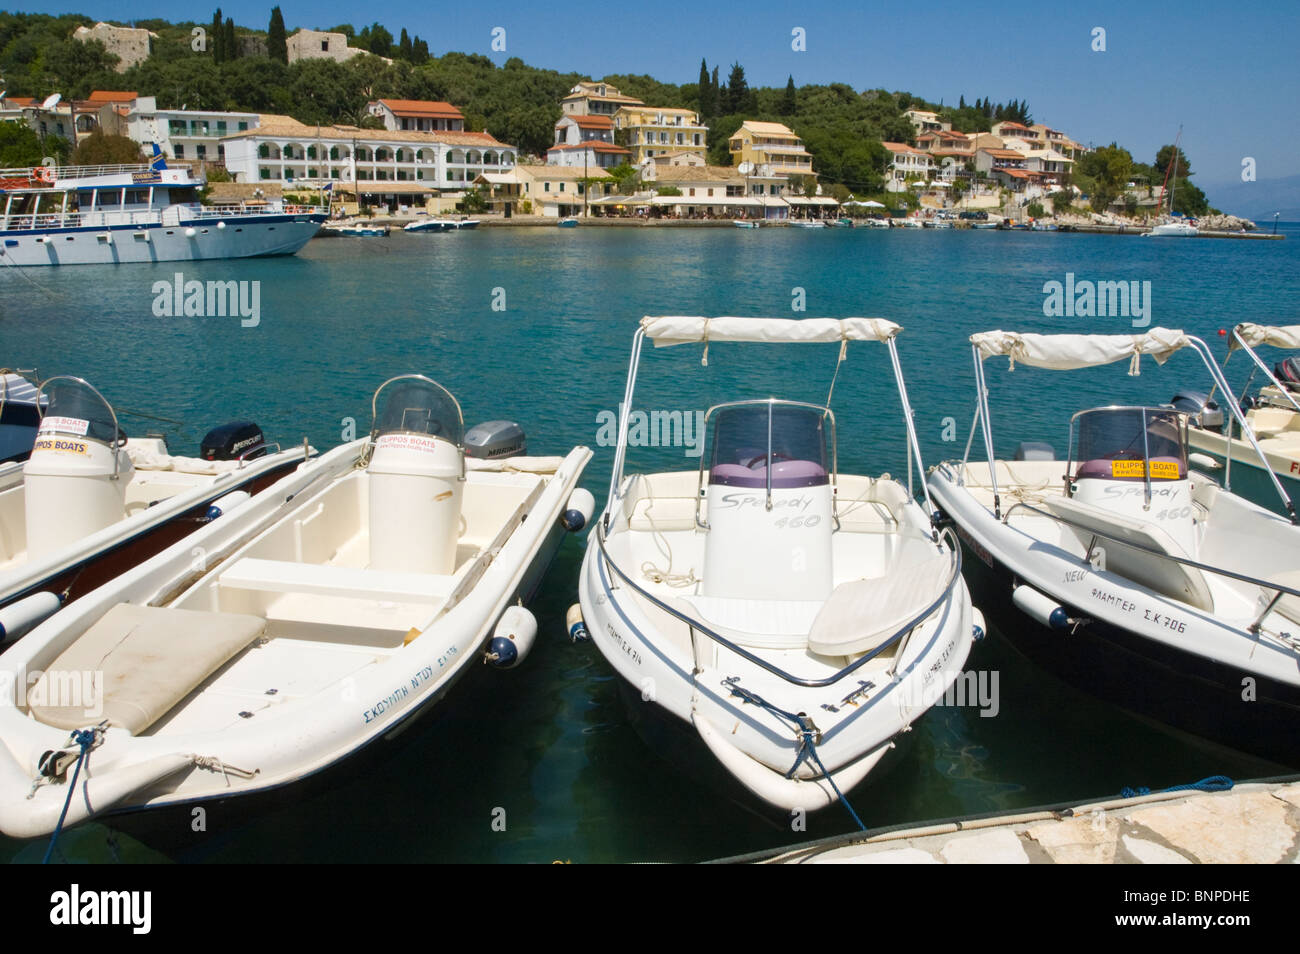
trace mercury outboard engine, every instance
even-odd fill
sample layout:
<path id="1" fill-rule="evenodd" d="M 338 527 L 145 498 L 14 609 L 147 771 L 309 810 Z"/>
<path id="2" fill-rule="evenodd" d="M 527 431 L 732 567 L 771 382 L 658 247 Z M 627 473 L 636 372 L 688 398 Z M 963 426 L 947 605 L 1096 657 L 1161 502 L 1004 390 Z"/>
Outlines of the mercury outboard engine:
<path id="1" fill-rule="evenodd" d="M 459 404 L 446 389 L 422 375 L 406 375 L 391 379 L 376 391 L 372 404 L 374 423 L 371 436 L 372 448 L 368 464 L 370 568 L 375 569 L 447 575 L 454 571 L 460 526 L 465 471 L 463 421 Z M 384 389 L 388 390 L 382 410 L 375 410 Z"/>
<path id="2" fill-rule="evenodd" d="M 204 460 L 224 460 L 253 459 L 267 455 L 268 450 L 262 430 L 256 423 L 249 421 L 233 421 L 215 428 L 208 432 L 201 441 L 200 458 Z"/>
<path id="3" fill-rule="evenodd" d="M 1199 428 L 1217 431 L 1222 430 L 1224 419 L 1223 409 L 1203 391 L 1184 390 L 1176 393 L 1171 402 L 1172 407 L 1188 414 L 1192 423 Z"/>
<path id="4" fill-rule="evenodd" d="M 725 407 L 717 412 L 705 499 L 708 527 L 705 546 L 702 591 L 704 596 L 775 600 L 823 600 L 832 590 L 832 545 L 833 505 L 825 429 L 831 419 L 824 408 L 781 401 L 751 401 Z"/>
<path id="5" fill-rule="evenodd" d="M 24 468 L 26 529 L 29 560 L 43 557 L 125 518 L 125 491 L 133 476 L 131 460 L 123 446 L 126 441 L 110 405 L 89 383 L 75 377 L 59 376 L 46 381 L 39 391 L 49 399 L 32 453 Z"/>
<path id="6" fill-rule="evenodd" d="M 494 420 L 476 425 L 466 432 L 464 442 L 467 456 L 478 459 L 494 460 L 526 454 L 526 436 L 521 426 L 513 421 Z"/>

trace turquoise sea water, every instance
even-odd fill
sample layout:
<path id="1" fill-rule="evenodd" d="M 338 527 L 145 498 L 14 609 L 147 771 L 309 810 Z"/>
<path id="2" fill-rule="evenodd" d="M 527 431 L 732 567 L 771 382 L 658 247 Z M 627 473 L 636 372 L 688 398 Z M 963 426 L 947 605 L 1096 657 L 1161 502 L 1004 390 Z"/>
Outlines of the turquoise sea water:
<path id="1" fill-rule="evenodd" d="M 327 448 L 369 427 L 370 393 L 388 376 L 413 371 L 429 374 L 459 396 L 469 423 L 498 417 L 522 422 L 534 453 L 556 453 L 582 442 L 596 450 L 583 482 L 604 502 L 613 448 L 597 445 L 601 412 L 618 408 L 635 324 L 643 314 L 888 317 L 905 327 L 899 345 L 925 460 L 961 457 L 974 400 L 969 333 L 997 328 L 1043 332 L 1134 333 L 1129 317 L 1047 318 L 1043 283 L 1065 279 L 1151 282 L 1151 326 L 1181 327 L 1226 350 L 1216 332 L 1240 321 L 1296 324 L 1300 228 L 1281 242 L 1170 240 L 1063 234 L 904 230 L 484 229 L 469 233 L 316 240 L 294 258 L 170 265 L 0 270 L 0 364 L 86 377 L 119 408 L 185 422 L 181 428 L 123 415 L 129 431 L 162 427 L 176 452 L 194 451 L 208 426 L 241 416 L 258 420 L 270 439 Z M 848 831 L 852 823 L 839 808 L 813 815 L 799 834 L 734 805 L 655 755 L 631 728 L 610 669 L 593 645 L 568 642 L 562 617 L 574 600 L 584 539 L 570 538 L 552 568 L 536 605 L 542 636 L 526 664 L 509 674 L 486 673 L 453 691 L 435 720 L 407 734 L 383 764 L 247 818 L 211 814 L 206 837 L 149 840 L 176 860 L 383 860 L 580 861 L 699 860 Z M 853 792 L 850 800 L 869 827 L 1115 794 L 1125 785 L 1166 786 L 1220 773 L 1241 779 L 1277 773 L 1278 767 L 1175 735 L 1090 700 L 1035 670 L 993 634 L 971 656 L 970 667 L 999 673 L 1000 713 L 983 719 L 975 709 L 936 708 L 919 721 L 892 768 Z M 825 400 L 837 347 L 714 347 L 705 368 L 697 346 L 653 352 L 644 359 L 637 407 L 682 412 L 752 395 Z M 1063 452 L 1070 413 L 1102 403 L 1166 402 L 1181 386 L 1209 386 L 1197 358 L 1187 352 L 1131 378 L 1125 366 L 1065 374 L 989 365 L 998 453 L 1023 440 L 1047 440 Z M 841 470 L 905 474 L 900 413 L 882 348 L 852 348 L 834 388 Z M 156 317 L 154 287 L 179 273 L 187 280 L 260 281 L 260 323 L 244 328 L 238 317 Z M 67 843 L 70 857 L 155 857 L 148 848 L 94 825 Z M 694 468 L 681 448 L 634 450 L 630 466 Z M 29 860 L 37 846 L 0 840 L 0 856 Z M 1245 362 L 1228 365 L 1235 385 L 1245 379 Z M 493 829 L 496 808 L 505 808 L 505 831 Z"/>

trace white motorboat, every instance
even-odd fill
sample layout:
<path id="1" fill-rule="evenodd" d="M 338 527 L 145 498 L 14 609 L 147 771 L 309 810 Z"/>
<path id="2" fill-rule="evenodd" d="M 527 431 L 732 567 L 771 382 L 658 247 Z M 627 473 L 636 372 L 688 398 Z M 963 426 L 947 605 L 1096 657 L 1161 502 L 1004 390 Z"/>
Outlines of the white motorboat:
<path id="1" fill-rule="evenodd" d="M 272 200 L 208 206 L 200 205 L 198 193 L 205 181 L 186 168 L 168 169 L 160 156 L 151 164 L 21 168 L 0 170 L 0 264 L 21 266 L 181 261 L 295 254 L 315 235 L 326 218 L 325 212 Z"/>
<path id="2" fill-rule="evenodd" d="M 737 219 L 732 222 L 735 227 L 747 229 L 756 229 L 760 227 L 762 223 L 758 220 L 745 220 Z"/>
<path id="3" fill-rule="evenodd" d="M 904 409 L 909 461 L 919 454 L 894 340 L 901 328 L 883 319 L 804 319 L 646 317 L 635 334 L 607 504 L 590 537 L 580 579 L 580 613 L 587 630 L 628 691 L 641 697 L 634 712 L 657 716 L 688 741 L 690 758 L 703 754 L 761 800 L 788 811 L 832 805 L 868 774 L 905 730 L 956 680 L 973 642 L 975 614 L 962 578 L 957 540 L 937 532 L 907 486 L 894 479 L 838 472 L 834 415 L 828 406 L 772 399 L 718 405 L 704 416 L 713 431 L 697 471 L 626 473 L 629 422 L 644 342 L 660 346 L 723 342 L 826 343 L 839 348 L 841 362 L 849 342 L 883 342 Z"/>
<path id="4" fill-rule="evenodd" d="M 1020 368 L 1078 369 L 1127 360 L 1136 375 L 1142 354 L 1161 362 L 1186 347 L 1199 355 L 1238 421 L 1241 414 L 1204 341 L 1177 331 L 1157 328 L 1140 335 L 1033 335 L 997 331 L 973 335 L 977 396 L 976 422 L 984 436 L 987 462 L 969 461 L 972 428 L 965 458 L 937 466 L 929 486 L 934 499 L 975 555 L 964 568 L 983 605 L 1005 609 L 1002 631 L 1024 653 L 1055 674 L 1115 704 L 1193 733 L 1287 764 L 1300 764 L 1296 714 L 1300 707 L 1300 529 L 1291 522 L 1221 488 L 1214 480 L 1189 468 L 1186 413 L 1170 407 L 1103 407 L 1077 412 L 1070 420 L 1069 449 L 1063 461 L 1045 444 L 1023 444 L 1012 460 L 995 458 L 983 360 L 1006 355 Z M 1295 513 L 1281 488 L 1272 481 L 1288 512 Z"/>
<path id="5" fill-rule="evenodd" d="M 1286 358 L 1271 370 L 1254 349 L 1265 346 L 1300 352 L 1300 325 L 1271 327 L 1242 322 L 1235 327 L 1229 339 L 1229 352 L 1222 369 L 1226 375 L 1228 358 L 1240 351 L 1253 361 L 1252 378 L 1257 369 L 1268 381 L 1255 396 L 1243 397 L 1244 419 L 1277 479 L 1292 499 L 1300 490 L 1300 357 Z M 1184 391 L 1174 397 L 1173 405 L 1190 413 L 1189 445 L 1198 453 L 1212 458 L 1207 464 L 1227 488 L 1266 508 L 1278 510 L 1279 499 L 1250 442 L 1237 430 L 1224 427 L 1224 413 L 1212 396 L 1204 392 Z"/>
<path id="6" fill-rule="evenodd" d="M 826 228 L 826 224 L 823 220 L 809 219 L 791 219 L 789 223 L 791 227 L 806 229 L 817 229 Z"/>
<path id="7" fill-rule="evenodd" d="M 404 226 L 404 231 L 411 232 L 432 232 L 455 231 L 473 229 L 480 224 L 480 220 L 465 218 L 455 218 L 435 217 L 418 219 Z"/>
<path id="8" fill-rule="evenodd" d="M 1171 220 L 1154 225 L 1145 235 L 1149 237 L 1197 237 L 1199 233 L 1197 228 L 1188 222 L 1180 220 Z"/>
<path id="9" fill-rule="evenodd" d="M 391 231 L 388 225 L 373 225 L 356 222 L 348 222 L 346 223 L 332 223 L 324 226 L 324 231 L 330 233 L 341 236 L 366 238 L 387 237 Z"/>
<path id="10" fill-rule="evenodd" d="M 231 512 L 304 461 L 307 452 L 302 445 L 285 450 L 266 443 L 256 423 L 236 421 L 208 433 L 196 458 L 171 455 L 161 437 L 125 438 L 115 411 L 97 390 L 81 379 L 59 375 L 42 383 L 34 400 L 44 413 L 29 460 L 0 484 L 0 644 L 16 639 L 47 615 L 169 546 L 206 523 Z"/>
<path id="11" fill-rule="evenodd" d="M 271 791 L 330 767 L 396 731 L 437 702 L 468 669 L 487 661 L 506 668 L 522 660 L 536 633 L 536 622 L 520 603 L 534 590 L 567 529 L 581 529 L 595 507 L 591 494 L 575 488 L 591 451 L 579 446 L 563 457 L 517 457 L 524 436 L 517 425 L 495 422 L 464 432 L 459 405 L 449 392 L 424 376 L 406 375 L 386 381 L 374 395 L 372 434 L 315 458 L 226 520 L 220 520 L 56 615 L 0 657 L 0 680 L 18 691 L 14 703 L 0 708 L 0 831 L 14 838 L 39 836 L 97 815 L 158 809 Z"/>

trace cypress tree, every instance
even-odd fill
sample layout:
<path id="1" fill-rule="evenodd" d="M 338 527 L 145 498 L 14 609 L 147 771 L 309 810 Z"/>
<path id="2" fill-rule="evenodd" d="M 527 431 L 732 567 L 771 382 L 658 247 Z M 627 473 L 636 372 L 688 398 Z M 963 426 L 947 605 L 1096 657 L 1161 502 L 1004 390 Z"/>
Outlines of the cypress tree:
<path id="1" fill-rule="evenodd" d="M 222 46 L 223 44 L 223 54 L 226 61 L 237 59 L 240 54 L 233 18 L 227 18 L 224 24 Z"/>
<path id="2" fill-rule="evenodd" d="M 745 111 L 749 101 L 749 91 L 743 68 L 739 63 L 735 62 L 730 72 L 726 96 L 726 112 L 733 115 Z"/>
<path id="3" fill-rule="evenodd" d="M 793 115 L 797 109 L 796 91 L 792 76 L 793 75 L 789 75 L 787 84 L 780 110 L 781 115 L 788 116 Z"/>
<path id="4" fill-rule="evenodd" d="M 267 43 L 267 51 L 269 58 L 288 64 L 287 39 L 285 25 L 280 8 L 277 6 L 272 9 L 268 28 Z"/>
<path id="5" fill-rule="evenodd" d="M 401 31 L 399 43 L 399 58 L 409 62 L 412 59 L 413 49 L 411 40 L 406 29 L 403 27 Z"/>
<path id="6" fill-rule="evenodd" d="M 702 58 L 698 85 L 697 102 L 697 107 L 702 119 L 711 115 L 709 111 L 711 107 L 711 90 L 709 73 L 705 59 Z"/>
<path id="7" fill-rule="evenodd" d="M 711 72 L 710 92 L 711 102 L 710 116 L 716 116 L 721 115 L 722 105 L 719 76 L 719 69 L 716 65 Z"/>
<path id="8" fill-rule="evenodd" d="M 226 59 L 224 47 L 222 12 L 221 8 L 217 8 L 214 13 L 212 23 L 208 31 L 209 41 L 214 62 L 220 64 Z"/>

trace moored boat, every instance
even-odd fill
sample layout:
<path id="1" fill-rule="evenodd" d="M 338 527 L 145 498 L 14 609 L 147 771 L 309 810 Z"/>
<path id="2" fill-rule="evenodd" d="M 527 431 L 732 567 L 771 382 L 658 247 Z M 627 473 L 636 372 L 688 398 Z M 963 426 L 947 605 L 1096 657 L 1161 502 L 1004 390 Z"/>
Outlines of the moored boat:
<path id="1" fill-rule="evenodd" d="M 91 385 L 77 378 L 57 376 L 42 383 L 37 398 L 43 416 L 30 458 L 0 486 L 0 644 L 16 639 L 46 616 L 217 518 L 228 516 L 303 461 L 307 450 L 301 445 L 285 450 L 266 442 L 258 425 L 242 420 L 213 430 L 204 438 L 197 458 L 172 455 L 161 437 L 127 438 L 119 426 L 115 410 Z"/>
<path id="2" fill-rule="evenodd" d="M 273 200 L 209 206 L 201 205 L 198 194 L 205 181 L 186 168 L 171 169 L 158 156 L 153 164 L 41 167 L 0 170 L 0 263 L 20 266 L 128 263 L 215 259 L 294 254 L 315 235 L 326 218 L 326 213 Z"/>
<path id="3" fill-rule="evenodd" d="M 1199 356 L 1236 417 L 1241 415 L 1204 342 L 1178 331 L 1157 328 L 1140 335 L 1033 335 L 997 331 L 974 335 L 978 423 L 988 461 L 955 460 L 938 465 L 930 482 L 931 495 L 974 554 L 964 565 L 978 599 L 1003 612 L 1000 629 L 1022 652 L 1053 674 L 1116 705 L 1197 735 L 1286 764 L 1300 765 L 1296 715 L 1300 710 L 1300 640 L 1293 635 L 1300 624 L 1300 527 L 1220 487 L 1213 479 L 1192 469 L 1187 440 L 1187 413 L 1168 406 L 1113 406 L 1084 409 L 1071 416 L 1064 460 L 1047 445 L 1022 443 L 1013 459 L 995 457 L 984 368 L 987 357 L 1008 356 L 1018 368 L 1077 369 L 1128 360 L 1134 373 L 1143 354 L 1161 363 L 1186 347 Z M 1294 512 L 1280 488 L 1287 512 Z"/>
<path id="4" fill-rule="evenodd" d="M 579 587 L 581 617 L 591 638 L 634 698 L 638 721 L 667 723 L 674 734 L 692 736 L 691 752 L 722 768 L 734 787 L 777 808 L 811 810 L 833 804 L 871 772 L 905 730 L 956 680 L 972 644 L 976 616 L 963 582 L 956 538 L 938 533 L 908 487 L 893 479 L 839 472 L 834 414 L 828 406 L 772 398 L 717 404 L 703 418 L 708 439 L 697 471 L 627 472 L 628 434 L 643 344 L 828 343 L 842 350 L 859 342 L 883 342 L 901 399 L 911 455 L 919 455 L 893 338 L 902 330 L 884 319 L 804 319 L 646 317 L 635 335 L 607 503 L 590 536 Z"/>
<path id="5" fill-rule="evenodd" d="M 536 620 L 519 604 L 533 592 L 567 529 L 581 529 L 592 509 L 591 495 L 574 489 L 591 451 L 579 446 L 562 457 L 521 457 L 523 434 L 517 426 L 496 422 L 465 432 L 456 398 L 428 378 L 407 374 L 381 384 L 372 403 L 374 422 L 370 436 L 339 446 L 285 477 L 275 489 L 59 613 L 0 658 L 0 675 L 17 694 L 0 716 L 0 830 L 12 837 L 35 837 L 106 813 L 150 811 L 271 792 L 338 765 L 371 744 L 390 738 L 443 698 L 467 671 L 485 661 L 506 669 L 523 659 L 536 634 Z"/>

